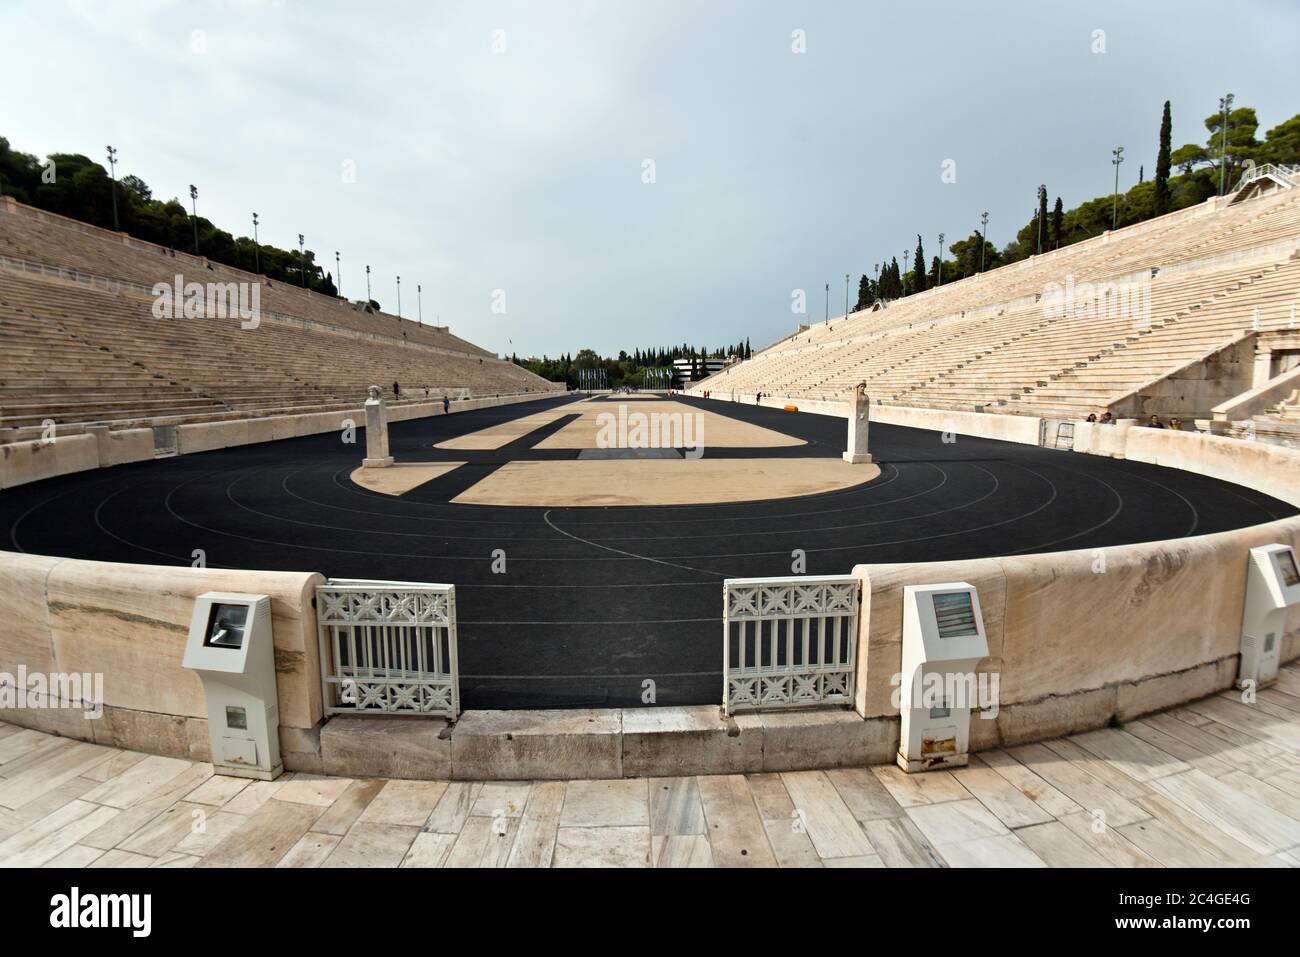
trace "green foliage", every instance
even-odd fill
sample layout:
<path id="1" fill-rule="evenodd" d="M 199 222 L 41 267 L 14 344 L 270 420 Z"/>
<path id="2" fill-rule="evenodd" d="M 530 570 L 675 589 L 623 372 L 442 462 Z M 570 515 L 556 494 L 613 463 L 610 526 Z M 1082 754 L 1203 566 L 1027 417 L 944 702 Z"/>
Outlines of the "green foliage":
<path id="1" fill-rule="evenodd" d="M 858 298 L 853 311 L 859 311 L 870 306 L 872 299 L 872 285 L 871 281 L 867 275 L 863 274 L 860 279 L 858 293 Z"/>
<path id="2" fill-rule="evenodd" d="M 1260 147 L 1255 158 L 1257 162 L 1267 162 L 1290 165 L 1300 164 L 1300 114 L 1267 131 L 1265 143 Z"/>
<path id="3" fill-rule="evenodd" d="M 1217 194 L 1221 166 L 1225 167 L 1223 180 L 1226 188 L 1230 188 L 1247 159 L 1257 163 L 1271 161 L 1265 158 L 1271 144 L 1260 144 L 1255 135 L 1259 125 L 1254 108 L 1242 107 L 1227 113 L 1226 121 L 1223 113 L 1217 112 L 1206 118 L 1204 124 L 1208 133 L 1204 147 L 1187 143 L 1171 154 L 1171 162 L 1182 170 L 1185 176 L 1194 175 L 1201 166 L 1210 174 L 1207 178 L 1214 183 Z M 1300 117 L 1293 117 L 1291 123 Z"/>
<path id="4" fill-rule="evenodd" d="M 1171 121 L 1170 102 L 1165 100 L 1158 140 L 1158 150 L 1153 199 L 1153 214 L 1158 216 L 1167 213 L 1170 207 L 1169 179 L 1171 170 L 1171 152 L 1170 148 L 1171 130 Z"/>
<path id="5" fill-rule="evenodd" d="M 670 368 L 676 359 L 691 359 L 692 369 L 699 373 L 704 358 L 750 357 L 749 340 L 717 348 L 698 347 L 684 344 L 678 346 L 644 349 L 636 348 L 631 354 L 621 349 L 617 358 L 602 357 L 592 349 L 584 348 L 575 355 L 563 354 L 553 359 L 547 356 L 522 358 L 517 355 L 510 356 L 512 362 L 550 381 L 566 382 L 570 388 L 576 387 L 578 378 L 576 372 L 580 369 L 604 369 L 609 387 L 614 389 L 626 386 L 641 388 L 645 380 L 645 370 Z"/>

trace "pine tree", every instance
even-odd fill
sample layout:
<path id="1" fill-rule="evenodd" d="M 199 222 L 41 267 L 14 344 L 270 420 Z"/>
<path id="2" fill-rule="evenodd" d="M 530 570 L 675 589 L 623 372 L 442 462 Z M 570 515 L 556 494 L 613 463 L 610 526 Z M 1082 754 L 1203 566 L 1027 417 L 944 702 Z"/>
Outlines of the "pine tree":
<path id="1" fill-rule="evenodd" d="M 1170 157 L 1171 125 L 1170 102 L 1166 100 L 1164 104 L 1160 129 L 1158 155 L 1155 174 L 1153 204 L 1154 215 L 1163 215 L 1169 211 L 1170 197 L 1168 184 L 1170 173 Z"/>
<path id="2" fill-rule="evenodd" d="M 916 293 L 924 291 L 926 287 L 926 265 L 921 238 L 918 233 L 913 265 L 913 285 L 912 292 Z"/>

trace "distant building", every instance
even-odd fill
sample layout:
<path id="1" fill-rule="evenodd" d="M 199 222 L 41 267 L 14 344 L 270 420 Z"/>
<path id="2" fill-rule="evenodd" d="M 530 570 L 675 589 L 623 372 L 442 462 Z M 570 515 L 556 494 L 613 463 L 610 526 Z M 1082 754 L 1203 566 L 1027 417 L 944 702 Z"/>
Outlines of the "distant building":
<path id="1" fill-rule="evenodd" d="M 694 359 L 695 374 L 692 374 L 693 359 L 688 358 L 673 359 L 673 365 L 679 379 L 683 381 L 695 381 L 704 378 L 721 370 L 729 364 L 732 360 L 721 358 Z"/>

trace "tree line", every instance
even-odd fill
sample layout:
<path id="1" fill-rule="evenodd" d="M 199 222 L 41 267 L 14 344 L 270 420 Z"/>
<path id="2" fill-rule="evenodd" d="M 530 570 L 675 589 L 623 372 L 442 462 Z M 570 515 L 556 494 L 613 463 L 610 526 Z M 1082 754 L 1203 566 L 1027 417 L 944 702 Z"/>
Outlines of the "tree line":
<path id="1" fill-rule="evenodd" d="M 510 355 L 512 362 L 550 381 L 565 382 L 572 388 L 577 385 L 579 370 L 604 369 L 609 386 L 614 389 L 623 386 L 643 388 L 647 369 L 671 369 L 675 360 L 690 359 L 691 379 L 704 373 L 706 359 L 747 359 L 752 355 L 749 339 L 734 344 L 713 348 L 685 344 L 669 347 L 635 348 L 631 354 L 622 349 L 616 357 L 602 357 L 592 349 L 582 349 L 576 355 L 565 353 L 554 359 L 547 356 L 522 358 L 515 354 Z M 680 375 L 675 381 L 680 384 Z"/>

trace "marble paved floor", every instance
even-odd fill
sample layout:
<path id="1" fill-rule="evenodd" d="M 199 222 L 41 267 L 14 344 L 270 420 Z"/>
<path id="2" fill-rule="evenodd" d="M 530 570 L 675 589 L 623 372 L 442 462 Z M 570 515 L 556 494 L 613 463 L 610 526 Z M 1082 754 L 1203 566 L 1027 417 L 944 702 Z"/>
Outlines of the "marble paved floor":
<path id="1" fill-rule="evenodd" d="M 892 767 L 788 773 L 602 781 L 461 783 L 340 779 L 297 773 L 270 783 L 214 775 L 211 765 L 122 751 L 0 724 L 0 867 L 173 867 L 790 866 L 832 867 L 1091 866 L 1101 867 L 1300 866 L 1300 667 L 1292 666 L 1250 706 L 1230 692 L 1113 728 L 977 755 L 967 769 L 909 776 Z"/>

